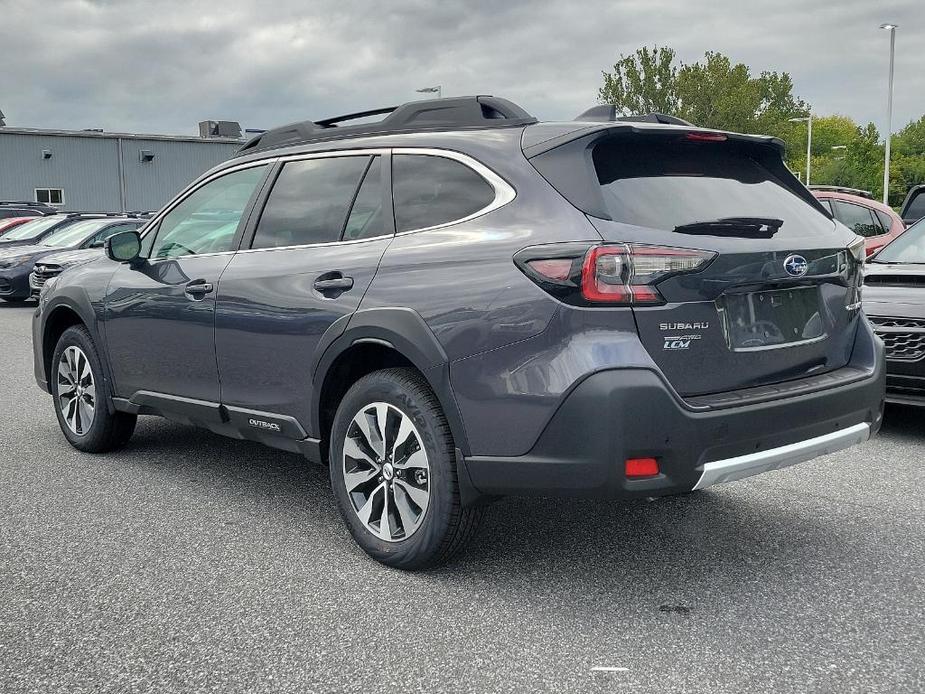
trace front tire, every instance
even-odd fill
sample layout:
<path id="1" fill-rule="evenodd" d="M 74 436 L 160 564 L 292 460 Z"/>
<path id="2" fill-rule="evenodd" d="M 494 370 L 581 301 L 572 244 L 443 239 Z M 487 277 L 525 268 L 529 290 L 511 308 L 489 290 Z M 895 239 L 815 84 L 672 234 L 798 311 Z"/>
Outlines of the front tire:
<path id="1" fill-rule="evenodd" d="M 89 332 L 82 326 L 71 326 L 61 335 L 54 351 L 48 376 L 60 429 L 70 444 L 79 450 L 91 453 L 102 453 L 117 449 L 125 445 L 133 433 L 137 419 L 135 415 L 119 412 L 110 412 L 107 393 L 100 358 Z"/>
<path id="2" fill-rule="evenodd" d="M 331 432 L 330 463 L 331 482 L 340 511 L 354 539 L 367 554 L 381 563 L 400 569 L 417 570 L 435 567 L 452 559 L 462 550 L 475 533 L 484 512 L 484 508 L 465 508 L 461 506 L 456 470 L 455 447 L 446 418 L 435 396 L 418 372 L 409 368 L 393 368 L 372 373 L 362 378 L 350 388 L 339 405 Z"/>

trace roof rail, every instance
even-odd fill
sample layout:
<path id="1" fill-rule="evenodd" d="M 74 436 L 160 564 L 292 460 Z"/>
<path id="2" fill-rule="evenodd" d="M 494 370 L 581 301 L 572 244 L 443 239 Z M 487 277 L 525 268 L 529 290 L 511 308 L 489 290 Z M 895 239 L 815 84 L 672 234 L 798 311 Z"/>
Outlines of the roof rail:
<path id="1" fill-rule="evenodd" d="M 313 121 L 304 121 L 275 128 L 259 134 L 244 144 L 237 154 L 243 155 L 275 148 L 321 140 L 366 135 L 383 135 L 392 133 L 506 127 L 533 124 L 538 120 L 513 102 L 495 96 L 466 96 L 409 102 L 399 106 L 376 109 Z M 350 121 L 385 114 L 382 120 L 372 123 L 353 125 L 341 125 Z"/>
<path id="2" fill-rule="evenodd" d="M 873 199 L 873 195 L 871 191 L 842 186 L 832 185 L 819 185 L 811 184 L 807 188 L 812 191 L 823 191 L 850 194 L 869 199 Z"/>
<path id="3" fill-rule="evenodd" d="M 0 206 L 32 207 L 41 208 L 50 208 L 50 204 L 33 201 L 22 201 L 4 200 L 0 200 Z"/>
<path id="4" fill-rule="evenodd" d="M 582 113 L 573 120 L 578 121 L 607 122 L 623 121 L 628 122 L 645 122 L 695 127 L 692 123 L 668 114 L 653 112 L 645 115 L 627 116 L 617 115 L 616 105 L 604 104 L 591 107 Z"/>

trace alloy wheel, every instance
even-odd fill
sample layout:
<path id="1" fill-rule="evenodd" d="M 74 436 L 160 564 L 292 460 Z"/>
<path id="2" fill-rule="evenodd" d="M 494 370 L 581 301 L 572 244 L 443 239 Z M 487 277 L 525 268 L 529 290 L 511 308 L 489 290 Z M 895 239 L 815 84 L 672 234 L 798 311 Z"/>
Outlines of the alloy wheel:
<path id="1" fill-rule="evenodd" d="M 57 396 L 59 409 L 69 429 L 78 436 L 86 435 L 92 425 L 95 414 L 96 401 L 95 380 L 89 361 L 85 353 L 78 346 L 69 346 L 63 352 L 59 360 L 57 372 Z"/>
<path id="2" fill-rule="evenodd" d="M 409 416 L 393 405 L 382 402 L 375 402 L 364 407 L 355 415 L 348 428 L 343 447 L 342 472 L 348 497 L 355 512 L 366 529 L 381 540 L 395 542 L 407 539 L 421 526 L 430 501 L 430 468 L 420 435 Z"/>

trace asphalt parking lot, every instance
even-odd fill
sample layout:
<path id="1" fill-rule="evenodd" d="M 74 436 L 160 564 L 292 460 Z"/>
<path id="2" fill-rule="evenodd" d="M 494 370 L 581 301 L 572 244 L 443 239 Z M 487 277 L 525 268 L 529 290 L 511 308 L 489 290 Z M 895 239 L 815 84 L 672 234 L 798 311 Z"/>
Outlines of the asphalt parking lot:
<path id="1" fill-rule="evenodd" d="M 454 565 L 429 574 L 405 574 L 373 563 L 353 544 L 336 511 L 324 471 L 290 455 L 155 419 L 143 418 L 128 449 L 104 458 L 77 453 L 60 436 L 50 402 L 32 382 L 29 325 L 32 307 L 0 307 L 0 692 L 509 692 L 911 692 L 925 689 L 925 411 L 890 408 L 882 435 L 866 445 L 800 466 L 686 497 L 622 505 L 595 502 L 508 499 L 493 506 L 471 551 Z"/>

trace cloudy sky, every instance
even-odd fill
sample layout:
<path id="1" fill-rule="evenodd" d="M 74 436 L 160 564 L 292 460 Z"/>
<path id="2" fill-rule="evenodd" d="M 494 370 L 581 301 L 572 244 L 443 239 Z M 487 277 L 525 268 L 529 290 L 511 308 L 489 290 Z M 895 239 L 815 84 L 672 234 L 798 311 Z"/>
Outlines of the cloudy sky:
<path id="1" fill-rule="evenodd" d="M 11 126 L 168 133 L 195 133 L 199 119 L 228 119 L 253 129 L 399 103 L 418 97 L 415 88 L 441 83 L 445 95 L 494 94 L 511 98 L 542 119 L 571 118 L 595 102 L 602 72 L 620 55 L 647 43 L 674 47 L 684 61 L 694 62 L 707 50 L 718 50 L 758 71 L 765 69 L 790 72 L 798 95 L 812 103 L 815 113 L 844 113 L 861 122 L 884 123 L 889 38 L 878 24 L 888 20 L 898 23 L 894 116 L 897 128 L 925 113 L 925 0 L 612 0 L 547 2 L 540 0 L 377 0 L 181 0 L 0 0 L 0 108 Z"/>

